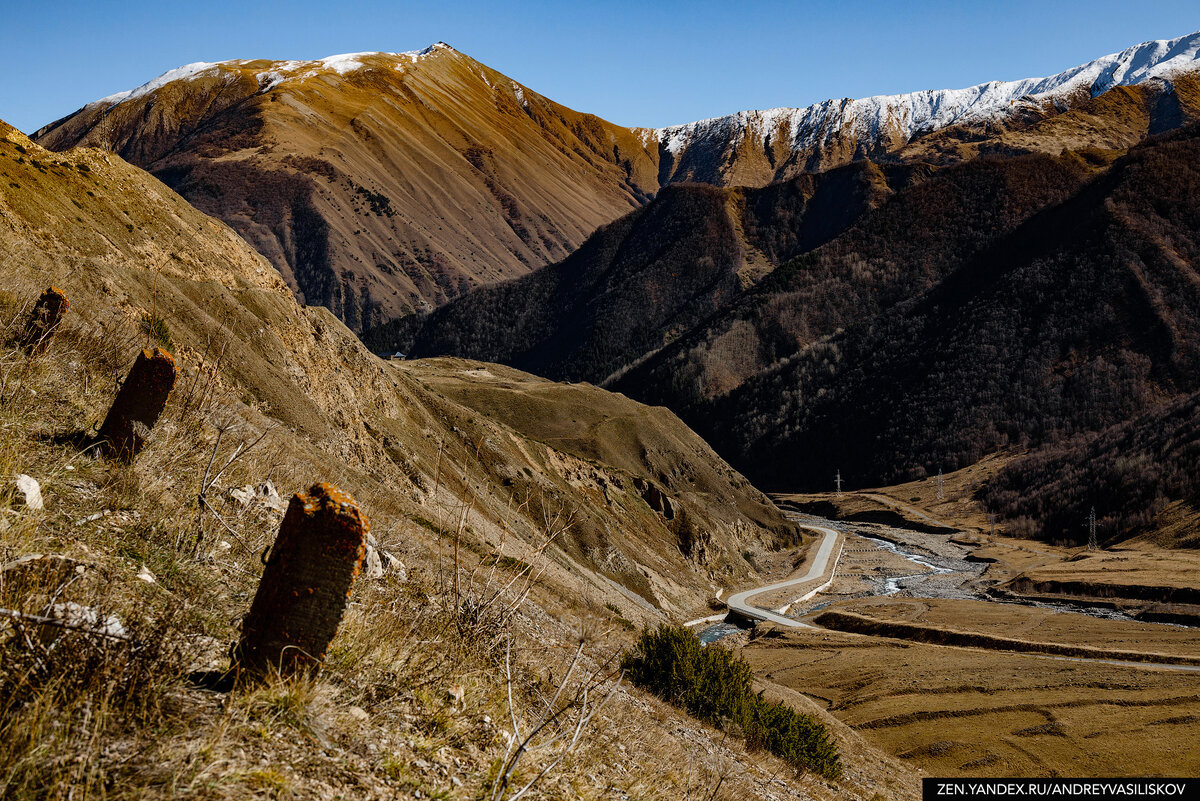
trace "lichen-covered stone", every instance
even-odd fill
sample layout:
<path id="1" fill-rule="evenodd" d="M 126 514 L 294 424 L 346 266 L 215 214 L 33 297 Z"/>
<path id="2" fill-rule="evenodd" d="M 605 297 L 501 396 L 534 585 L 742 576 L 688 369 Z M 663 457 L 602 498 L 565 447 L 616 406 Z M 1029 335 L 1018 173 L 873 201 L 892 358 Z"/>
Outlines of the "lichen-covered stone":
<path id="1" fill-rule="evenodd" d="M 42 293 L 31 312 L 21 337 L 21 344 L 32 354 L 40 353 L 46 347 L 70 305 L 70 301 L 60 289 L 51 286 Z"/>
<path id="2" fill-rule="evenodd" d="M 160 417 L 177 378 L 178 373 L 173 357 L 166 351 L 158 347 L 141 351 L 114 401 L 96 438 L 104 454 L 122 461 L 131 462 L 145 445 L 146 440 Z"/>
<path id="3" fill-rule="evenodd" d="M 343 617 L 354 582 L 362 567 L 370 525 L 351 496 L 324 482 L 292 497 L 250 609 L 243 623 L 242 637 L 234 653 L 238 668 L 255 676 L 276 668 L 285 676 L 320 665 Z"/>

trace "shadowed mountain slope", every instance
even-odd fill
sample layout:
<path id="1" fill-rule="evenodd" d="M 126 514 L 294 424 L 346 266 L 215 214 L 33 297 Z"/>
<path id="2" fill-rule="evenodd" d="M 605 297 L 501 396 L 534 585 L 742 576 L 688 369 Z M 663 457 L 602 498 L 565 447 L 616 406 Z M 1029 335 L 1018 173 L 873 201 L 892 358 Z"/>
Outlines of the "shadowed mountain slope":
<path id="1" fill-rule="evenodd" d="M 817 342 L 876 315 L 927 290 L 976 253 L 998 243 L 1035 214 L 1066 199 L 1114 155 L 1093 153 L 1090 160 L 1073 153 L 1058 157 L 1032 155 L 1004 159 L 993 157 L 945 168 L 922 165 L 883 168 L 879 173 L 895 191 L 885 202 L 863 214 L 850 228 L 827 244 L 782 264 L 734 303 L 725 313 L 705 322 L 609 383 L 612 388 L 682 411 L 736 389 L 745 380 Z"/>
<path id="2" fill-rule="evenodd" d="M 841 328 L 926 290 L 969 255 L 1011 232 L 1033 214 L 1064 199 L 1113 156 L 1096 153 L 1091 163 L 1078 155 L 980 159 L 957 167 L 881 167 L 865 162 L 755 190 L 682 185 L 663 190 L 653 202 L 601 230 L 567 260 L 517 280 L 477 290 L 424 317 L 407 318 L 368 332 L 364 341 L 377 350 L 400 350 L 418 355 L 452 354 L 509 364 L 552 377 L 605 383 L 626 393 L 678 409 L 731 390 L 743 380 Z"/>
<path id="3" fill-rule="evenodd" d="M 652 203 L 601 229 L 566 260 L 516 280 L 477 290 L 424 317 L 408 318 L 368 332 L 363 339 L 376 350 L 404 350 L 418 356 L 446 353 L 510 364 L 536 373 L 563 379 L 601 381 L 727 308 L 742 292 L 770 272 L 778 259 L 810 249 L 838 233 L 889 192 L 880 172 L 871 165 L 855 165 L 820 175 L 808 175 L 762 190 L 724 189 L 695 185 L 666 187 Z"/>
<path id="4" fill-rule="evenodd" d="M 833 466 L 854 486 L 888 482 L 967 465 L 991 450 L 1045 442 L 1114 425 L 1163 400 L 1196 390 L 1200 377 L 1200 218 L 1193 199 L 1200 190 L 1200 138 L 1195 127 L 1133 150 L 1067 200 L 1036 215 L 1007 236 L 972 254 L 929 290 L 812 345 L 686 416 L 730 458 L 764 483 L 824 487 Z"/>
<path id="5" fill-rule="evenodd" d="M 1008 463 L 985 487 L 982 496 L 987 507 L 1008 521 L 1008 532 L 1050 540 L 1066 540 L 1080 545 L 1087 541 L 1088 533 L 1085 522 L 1094 508 L 1099 542 L 1106 545 L 1155 524 L 1155 544 L 1200 548 L 1200 471 L 1200 393 L 1193 393 L 1171 403 L 1159 405 L 1111 428 L 1054 443 Z"/>

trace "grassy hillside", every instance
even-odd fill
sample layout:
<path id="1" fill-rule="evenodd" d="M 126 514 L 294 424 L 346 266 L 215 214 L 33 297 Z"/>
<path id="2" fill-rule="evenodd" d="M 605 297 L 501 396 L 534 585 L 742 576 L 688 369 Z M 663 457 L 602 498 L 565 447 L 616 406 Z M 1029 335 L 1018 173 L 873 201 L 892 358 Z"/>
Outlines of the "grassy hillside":
<path id="1" fill-rule="evenodd" d="M 454 399 L 455 373 L 488 369 L 472 363 L 394 366 L 374 358 L 328 310 L 299 307 L 263 259 L 146 174 L 94 150 L 52 155 L 7 127 L 0 138 L 0 240 L 6 253 L 0 302 L 0 473 L 37 478 L 45 506 L 33 509 L 11 478 L 0 485 L 0 608 L 15 611 L 0 627 L 0 794 L 14 799 L 103 794 L 107 797 L 487 797 L 505 765 L 520 784 L 548 768 L 535 796 L 589 798 L 619 793 L 671 799 L 707 788 L 722 799 L 760 794 L 780 767 L 616 682 L 615 659 L 638 625 L 689 613 L 720 583 L 755 580 L 741 550 L 794 540 L 794 531 L 772 507 L 669 415 L 587 388 L 549 388 L 532 377 L 517 377 L 544 408 L 592 407 L 586 425 L 627 431 L 629 445 L 599 445 L 580 430 L 562 448 L 523 419 L 469 407 Z M 322 675 L 216 693 L 188 679 L 193 672 L 224 668 L 279 523 L 278 511 L 230 491 L 271 480 L 283 497 L 324 479 L 353 494 L 382 547 L 405 566 L 358 584 Z M 169 340 L 182 378 L 145 450 L 131 467 L 110 463 L 82 449 L 139 347 Z M 570 721 L 612 693 L 570 755 L 552 745 L 511 763 L 511 718 L 528 734 L 559 686 Z M 35 297 L 50 282 L 65 290 L 73 306 L 46 351 L 32 359 L 14 343 Z M 58 603 L 108 621 L 129 639 L 112 639 L 40 622 Z M 837 792 L 863 798 L 894 795 L 903 768 L 851 774 Z M 686 555 L 673 521 L 692 519 L 709 540 Z M 806 777 L 787 791 L 827 797 L 833 791 Z M 75 207 L 88 224 L 46 210 Z M 739 765 L 737 776 L 721 778 L 727 764 Z"/>

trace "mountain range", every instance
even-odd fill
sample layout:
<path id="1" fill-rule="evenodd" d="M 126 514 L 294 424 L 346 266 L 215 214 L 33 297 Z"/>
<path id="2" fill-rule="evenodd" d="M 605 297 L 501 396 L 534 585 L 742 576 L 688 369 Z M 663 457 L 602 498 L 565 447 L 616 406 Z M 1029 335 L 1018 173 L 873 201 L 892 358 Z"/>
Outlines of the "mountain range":
<path id="1" fill-rule="evenodd" d="M 51 150 L 85 144 L 109 149 L 149 170 L 201 209 L 226 221 L 275 265 L 301 301 L 328 306 L 377 351 L 457 356 L 503 363 L 554 379 L 592 382 L 677 412 L 738 468 L 765 486 L 819 488 L 837 468 L 853 486 L 905 480 L 971 463 L 990 452 L 1068 445 L 1195 392 L 1200 311 L 1194 256 L 1195 122 L 1200 119 L 1200 33 L 1138 45 L 1046 78 L 738 114 L 663 129 L 623 128 L 558 105 L 442 43 L 407 54 L 362 53 L 305 62 L 237 61 L 188 65 L 134 90 L 97 101 L 36 133 Z"/>
<path id="2" fill-rule="evenodd" d="M 1128 147 L 1147 134 L 1173 127 L 1200 103 L 1193 75 L 1200 33 L 1178 39 L 1145 43 L 1047 78 L 989 83 L 970 88 L 826 102 L 805 108 L 753 111 L 661 129 L 624 128 L 562 106 L 442 43 L 414 52 L 349 54 L 313 61 L 239 60 L 181 66 L 131 91 L 111 95 L 39 130 L 33 139 L 54 151 L 82 145 L 107 149 L 150 171 L 202 210 L 225 221 L 274 264 L 301 300 L 328 307 L 357 331 L 444 303 L 474 288 L 518 276 L 568 257 L 595 229 L 647 202 L 665 185 L 682 182 L 758 187 L 861 160 L 948 163 L 990 152 L 1050 152 L 1087 146 Z"/>
<path id="3" fill-rule="evenodd" d="M 0 425 L 1 606 L 17 636 L 0 643 L 0 785 L 43 795 L 247 795 L 478 797 L 531 790 L 548 797 L 910 798 L 920 769 L 960 775 L 1055 773 L 1084 754 L 1102 773 L 1144 770 L 1126 735 L 1160 727 L 1161 762 L 1189 757 L 1184 673 L 1197 659 L 1184 635 L 1146 622 L 1196 623 L 1192 566 L 1200 534 L 1200 34 L 1136 46 L 1050 77 L 741 114 L 659 129 L 621 127 L 559 105 L 442 43 L 415 52 L 190 64 L 87 106 L 28 137 L 0 121 Z M 298 495 L 281 521 L 279 501 L 316 481 L 335 483 L 365 517 L 345 566 L 356 577 L 333 645 L 309 675 L 227 685 L 242 617 L 305 505 Z M 106 460 L 91 446 L 133 359 L 155 345 L 170 350 L 178 376 L 135 461 Z M 729 651 L 656 624 L 717 619 L 765 618 Z M 35 348 L 27 344 L 48 284 L 71 300 L 67 314 Z M 650 698 L 634 664 L 656 662 L 663 642 L 661 676 L 684 677 L 683 697 Z M 987 750 L 1000 741 L 1068 749 L 1028 763 Z M 871 624 L 879 641 L 823 629 L 832 613 Z M 1093 605 L 1106 619 L 1063 613 L 1064 603 Z M 1143 711 L 1112 729 L 1112 704 Z M 1020 613 L 1012 593 L 1054 607 Z M 841 518 L 837 532 L 797 513 Z"/>
<path id="4" fill-rule="evenodd" d="M 1169 83 L 1114 88 L 1024 128 L 977 129 L 971 151 L 931 160 L 933 134 L 877 161 L 866 159 L 755 189 L 680 186 L 661 191 L 650 204 L 603 228 L 566 260 L 514 281 L 478 290 L 431 313 L 380 327 L 364 335 L 377 348 L 397 347 L 415 354 L 454 353 L 513 364 L 546 376 L 589 381 L 674 410 L 763 487 L 822 489 L 836 470 L 854 487 L 893 483 L 970 465 L 988 453 L 1044 447 L 1051 453 L 1079 453 L 1081 441 L 1200 389 L 1200 284 L 1195 267 L 1200 228 L 1191 199 L 1197 192 L 1197 72 L 1178 69 Z M 1092 504 L 1121 531 L 1147 522 L 1156 503 L 1195 496 L 1190 481 L 1163 481 L 1162 496 L 1141 491 L 1134 500 L 1099 488 L 1114 485 L 1111 475 L 1074 471 L 1056 507 L 1012 503 L 1013 494 L 1030 496 L 1046 455 L 1015 464 L 988 497 L 1007 515 L 1032 520 L 1080 519 Z M 1018 133 L 1039 148 L 1009 148 Z M 1164 43 L 1131 50 L 1173 51 Z M 1050 523 L 1033 527 L 1053 537 Z"/>

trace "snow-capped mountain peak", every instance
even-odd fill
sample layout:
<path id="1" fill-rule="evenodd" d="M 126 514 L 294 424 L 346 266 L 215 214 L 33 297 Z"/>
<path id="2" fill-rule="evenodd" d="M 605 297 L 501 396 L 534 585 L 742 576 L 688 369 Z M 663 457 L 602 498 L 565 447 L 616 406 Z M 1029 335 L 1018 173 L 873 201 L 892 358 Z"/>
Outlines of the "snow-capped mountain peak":
<path id="1" fill-rule="evenodd" d="M 793 150 L 810 147 L 849 127 L 859 137 L 878 140 L 884 136 L 909 139 L 920 133 L 956 124 L 978 122 L 1007 115 L 1020 104 L 1045 102 L 1087 89 L 1093 97 L 1120 85 L 1133 85 L 1200 67 L 1200 31 L 1175 39 L 1146 42 L 1048 77 L 1008 81 L 993 81 L 964 89 L 924 91 L 859 99 L 828 100 L 808 107 L 750 111 L 652 130 L 650 138 L 659 140 L 668 152 L 676 155 L 695 142 L 715 137 L 725 139 L 740 132 L 775 141 L 786 135 Z"/>
<path id="2" fill-rule="evenodd" d="M 286 81 L 303 79 L 326 73 L 333 73 L 343 76 L 363 68 L 369 59 L 382 58 L 392 62 L 396 69 L 402 69 L 440 51 L 453 51 L 452 47 L 440 41 L 422 49 L 395 53 L 379 52 L 365 52 L 341 54 L 313 60 L 292 60 L 268 62 L 270 66 L 256 72 L 262 89 L 272 88 Z M 218 62 L 197 62 L 172 69 L 134 89 L 116 93 L 100 99 L 89 105 L 103 104 L 114 105 L 147 95 L 172 82 L 216 75 L 225 70 L 241 70 L 257 62 L 243 58 Z"/>

